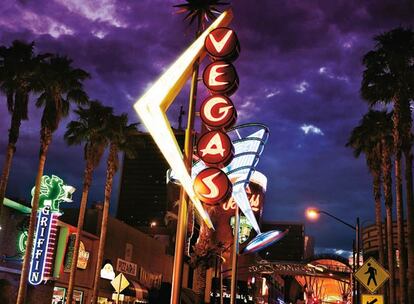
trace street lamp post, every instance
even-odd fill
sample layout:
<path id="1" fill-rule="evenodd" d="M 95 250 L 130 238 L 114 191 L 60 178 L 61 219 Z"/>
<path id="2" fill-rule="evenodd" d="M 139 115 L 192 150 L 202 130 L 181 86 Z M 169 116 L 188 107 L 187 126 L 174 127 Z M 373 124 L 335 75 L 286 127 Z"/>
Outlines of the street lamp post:
<path id="1" fill-rule="evenodd" d="M 360 252 L 361 248 L 360 243 L 360 220 L 358 216 L 356 219 L 356 224 L 354 225 L 350 224 L 345 221 L 326 211 L 317 209 L 315 208 L 308 208 L 306 211 L 306 215 L 309 219 L 314 220 L 318 219 L 318 218 L 320 214 L 324 214 L 330 217 L 352 229 L 355 231 L 356 255 L 356 267 L 354 271 L 356 271 L 357 267 L 359 266 L 360 258 Z M 356 285 L 356 289 L 353 294 L 354 299 L 353 303 L 359 304 L 360 300 L 359 302 L 360 290 L 359 284 L 357 281 Z M 354 266 L 355 268 L 355 263 Z"/>

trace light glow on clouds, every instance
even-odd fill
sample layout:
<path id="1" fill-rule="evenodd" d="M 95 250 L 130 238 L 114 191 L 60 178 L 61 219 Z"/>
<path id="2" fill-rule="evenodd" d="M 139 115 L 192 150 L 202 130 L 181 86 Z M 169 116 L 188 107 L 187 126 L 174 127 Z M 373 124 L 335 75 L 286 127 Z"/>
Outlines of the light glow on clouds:
<path id="1" fill-rule="evenodd" d="M 324 135 L 323 131 L 319 128 L 311 124 L 303 124 L 300 128 L 304 133 L 306 135 L 312 134 L 319 135 L 323 136 Z"/>
<path id="2" fill-rule="evenodd" d="M 279 90 L 273 90 L 275 91 L 270 91 L 266 94 L 266 98 L 270 98 L 280 94 L 282 92 Z"/>
<path id="3" fill-rule="evenodd" d="M 295 91 L 301 94 L 305 92 L 309 87 L 310 86 L 308 82 L 304 81 L 301 82 L 301 83 L 295 86 Z"/>
<path id="4" fill-rule="evenodd" d="M 347 76 L 340 76 L 336 75 L 330 71 L 329 70 L 327 67 L 323 66 L 319 68 L 318 72 L 320 75 L 324 75 L 329 78 L 332 79 L 336 79 L 341 81 L 345 81 L 347 82 L 349 80 Z"/>
<path id="5" fill-rule="evenodd" d="M 59 38 L 59 36 L 64 35 L 73 35 L 75 31 L 63 24 L 49 17 L 45 16 L 39 16 L 38 14 L 31 12 L 27 10 L 22 10 L 19 17 L 12 20 L 4 21 L 0 20 L 0 25 L 10 29 L 16 30 L 21 28 L 30 29 L 33 33 L 37 35 L 41 35 L 48 34 L 55 38 Z"/>
<path id="6" fill-rule="evenodd" d="M 86 18 L 93 21 L 97 21 L 106 22 L 115 27 L 126 27 L 126 24 L 120 21 L 115 15 L 116 9 L 116 5 L 115 1 L 111 0 L 91 0 L 87 1 L 83 0 L 54 0 L 64 6 L 69 10 Z"/>
<path id="7" fill-rule="evenodd" d="M 92 30 L 92 32 L 91 33 L 98 38 L 101 39 L 105 38 L 105 37 L 108 33 L 104 31 L 98 30 Z"/>
<path id="8" fill-rule="evenodd" d="M 343 257 L 346 258 L 352 257 L 352 251 L 344 250 L 345 249 L 332 248 L 316 247 L 315 250 L 315 254 L 335 254 Z"/>

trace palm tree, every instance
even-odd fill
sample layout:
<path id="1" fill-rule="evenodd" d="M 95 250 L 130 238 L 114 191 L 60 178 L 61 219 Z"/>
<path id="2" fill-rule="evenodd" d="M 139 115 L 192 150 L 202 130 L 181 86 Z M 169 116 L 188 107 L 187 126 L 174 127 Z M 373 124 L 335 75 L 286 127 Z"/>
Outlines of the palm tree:
<path id="1" fill-rule="evenodd" d="M 383 238 L 382 228 L 381 197 L 381 131 L 379 127 L 382 118 L 388 114 L 385 112 L 371 110 L 366 114 L 364 115 L 359 125 L 352 130 L 350 137 L 346 146 L 354 149 L 354 157 L 360 157 L 361 153 L 365 154 L 366 162 L 373 179 L 373 192 L 375 203 L 375 213 L 377 232 L 379 244 L 379 259 L 381 264 L 384 264 Z"/>
<path id="2" fill-rule="evenodd" d="M 200 303 L 204 303 L 205 291 L 206 288 L 207 270 L 212 267 L 217 258 L 223 250 L 223 244 L 217 242 L 215 237 L 216 235 L 213 230 L 209 229 L 207 225 L 202 221 L 201 221 L 198 239 L 196 243 L 193 247 L 193 251 L 191 257 L 190 265 L 195 271 L 195 285 L 194 290 L 197 296 Z M 209 216 L 213 217 L 215 212 L 218 210 L 216 206 L 211 207 L 205 206 Z"/>
<path id="3" fill-rule="evenodd" d="M 131 140 L 132 136 L 138 132 L 136 123 L 132 124 L 128 124 L 128 117 L 125 113 L 119 116 L 111 115 L 108 120 L 105 131 L 108 143 L 109 143 L 109 152 L 107 162 L 106 181 L 105 185 L 104 204 L 101 227 L 97 261 L 93 287 L 92 302 L 93 304 L 97 303 L 97 299 L 99 287 L 100 270 L 103 259 L 107 228 L 109 208 L 110 199 L 112 188 L 113 178 L 118 169 L 119 162 L 118 155 L 120 151 L 124 152 L 127 156 L 131 158 L 135 156 L 135 150 Z"/>
<path id="4" fill-rule="evenodd" d="M 386 212 L 386 229 L 387 233 L 386 240 L 388 270 L 390 274 L 389 285 L 389 304 L 393 304 L 396 303 L 395 294 L 395 276 L 394 263 L 395 259 L 394 256 L 393 233 L 393 225 L 392 210 L 393 206 L 392 187 L 392 162 L 391 158 L 393 149 L 393 136 L 392 132 L 393 130 L 392 113 L 387 113 L 383 112 L 384 114 L 379 117 L 378 129 L 381 134 L 381 169 L 383 177 L 382 181 Z"/>
<path id="5" fill-rule="evenodd" d="M 10 47 L 0 46 L 0 91 L 6 95 L 7 101 L 7 106 L 8 110 L 11 115 L 11 120 L 8 138 L 8 142 L 6 155 L 0 182 L 0 220 L 1 218 L 3 204 L 13 157 L 16 150 L 16 144 L 18 140 L 21 122 L 28 119 L 28 106 L 29 94 L 34 90 L 33 86 L 37 69 L 39 64 L 46 55 L 34 56 L 34 41 L 30 44 L 15 40 Z"/>
<path id="6" fill-rule="evenodd" d="M 412 189 L 412 175 L 411 168 L 412 164 L 411 147 L 411 126 L 412 122 L 410 104 L 414 96 L 414 31 L 407 29 L 397 28 L 375 37 L 377 44 L 374 50 L 367 53 L 363 58 L 363 63 L 366 68 L 364 72 L 361 87 L 362 96 L 371 106 L 380 103 L 392 103 L 394 107 L 393 121 L 394 125 L 393 135 L 394 141 L 396 188 L 396 197 L 398 236 L 398 246 L 400 258 L 399 272 L 401 304 L 407 303 L 407 282 L 406 271 L 407 265 L 405 249 L 404 234 L 403 199 L 402 186 L 401 163 L 402 153 L 405 157 L 407 192 L 408 268 L 409 296 L 410 303 L 414 303 L 414 205 Z"/>
<path id="7" fill-rule="evenodd" d="M 178 9 L 177 13 L 186 13 L 184 20 L 188 20 L 190 24 L 197 20 L 197 33 L 205 29 L 208 22 L 214 21 L 221 12 L 217 8 L 217 6 L 226 6 L 229 4 L 220 0 L 186 0 L 186 3 L 175 5 Z"/>
<path id="8" fill-rule="evenodd" d="M 80 205 L 78 221 L 73 255 L 71 265 L 66 303 L 72 303 L 72 299 L 77 266 L 78 255 L 81 235 L 83 228 L 85 212 L 88 198 L 89 191 L 92 181 L 92 176 L 94 169 L 98 166 L 104 151 L 107 145 L 106 129 L 106 125 L 111 114 L 112 116 L 113 108 L 104 106 L 99 101 L 91 101 L 88 108 L 79 107 L 74 112 L 78 115 L 78 119 L 70 122 L 67 126 L 67 130 L 64 136 L 68 145 L 78 145 L 84 143 L 84 158 L 86 163 L 84 173 L 83 190 Z"/>
<path id="9" fill-rule="evenodd" d="M 38 78 L 37 89 L 41 92 L 36 102 L 36 107 L 44 107 L 41 123 L 40 142 L 39 161 L 32 204 L 32 208 L 29 225 L 27 244 L 22 267 L 17 300 L 16 304 L 23 304 L 27 287 L 27 281 L 28 273 L 32 252 L 35 224 L 38 207 L 40 190 L 40 185 L 49 146 L 52 140 L 52 135 L 57 129 L 61 120 L 69 114 L 70 107 L 71 103 L 84 104 L 88 103 L 88 98 L 83 89 L 82 81 L 89 77 L 89 74 L 81 69 L 74 68 L 70 59 L 56 55 L 51 57 L 40 65 L 40 74 Z"/>

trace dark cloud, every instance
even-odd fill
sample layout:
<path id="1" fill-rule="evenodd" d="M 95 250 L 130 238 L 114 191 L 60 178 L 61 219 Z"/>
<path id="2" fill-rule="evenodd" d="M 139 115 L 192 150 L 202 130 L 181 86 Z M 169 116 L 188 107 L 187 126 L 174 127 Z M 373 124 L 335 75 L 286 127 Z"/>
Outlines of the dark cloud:
<path id="1" fill-rule="evenodd" d="M 359 94 L 363 55 L 374 46 L 373 36 L 395 27 L 412 25 L 413 5 L 408 1 L 316 1 L 233 1 L 234 17 L 233 25 L 243 46 L 241 55 L 235 64 L 240 78 L 240 88 L 232 98 L 238 107 L 240 123 L 251 122 L 263 122 L 271 128 L 271 136 L 258 168 L 269 177 L 265 215 L 268 220 L 304 221 L 303 210 L 311 204 L 325 208 L 353 223 L 357 215 L 366 220 L 373 220 L 373 204 L 371 196 L 371 181 L 363 160 L 354 160 L 351 151 L 343 146 L 350 132 L 367 109 Z M 194 38 L 194 30 L 182 21 L 182 15 L 175 15 L 172 5 L 182 2 L 173 0 L 105 0 L 97 1 L 67 0 L 30 0 L 20 1 L 6 0 L 1 3 L 0 44 L 10 44 L 14 39 L 35 40 L 37 51 L 65 54 L 74 60 L 75 65 L 88 71 L 93 77 L 84 84 L 90 96 L 114 107 L 117 113 L 127 112 L 134 121 L 139 120 L 131 107 L 135 101 Z M 8 189 L 8 194 L 27 198 L 35 176 L 39 143 L 38 137 L 41 112 L 31 105 L 30 120 L 23 125 Z M 54 138 L 44 172 L 58 174 L 81 190 L 83 167 L 82 147 L 67 147 L 61 139 L 70 117 L 63 121 Z M 307 231 L 316 236 L 318 247 L 349 247 L 353 232 L 326 218 L 317 223 L 307 225 Z M 102 200 L 105 175 L 105 161 L 97 169 L 90 200 Z M 175 126 L 179 106 L 186 103 L 188 92 L 187 87 L 179 96 L 169 112 L 171 120 Z M 1 119 L 0 129 L 4 135 L 0 139 L 1 148 L 6 146 L 9 119 Z M 319 128 L 324 134 L 304 133 L 300 126 L 307 124 Z M 2 95 L 0 109 L 3 117 L 8 117 Z M 117 180 L 114 184 L 113 205 L 115 209 L 118 184 Z M 201 87 L 200 100 L 208 93 Z M 4 147 L 0 152 L 1 161 L 4 156 Z"/>

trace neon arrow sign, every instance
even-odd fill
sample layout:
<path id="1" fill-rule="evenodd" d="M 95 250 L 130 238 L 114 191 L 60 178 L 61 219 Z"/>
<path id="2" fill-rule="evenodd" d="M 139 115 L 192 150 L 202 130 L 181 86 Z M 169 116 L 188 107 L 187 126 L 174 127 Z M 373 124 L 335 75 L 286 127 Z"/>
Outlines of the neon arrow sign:
<path id="1" fill-rule="evenodd" d="M 166 115 L 167 110 L 178 94 L 191 74 L 192 68 L 197 59 L 205 56 L 204 42 L 211 31 L 219 27 L 228 25 L 233 16 L 230 10 L 221 14 L 215 21 L 171 66 L 134 105 L 136 111 L 170 166 L 173 169 L 196 209 L 209 228 L 214 228 L 209 216 L 194 192 L 192 179 L 188 172 L 183 160 L 183 156 Z"/>

